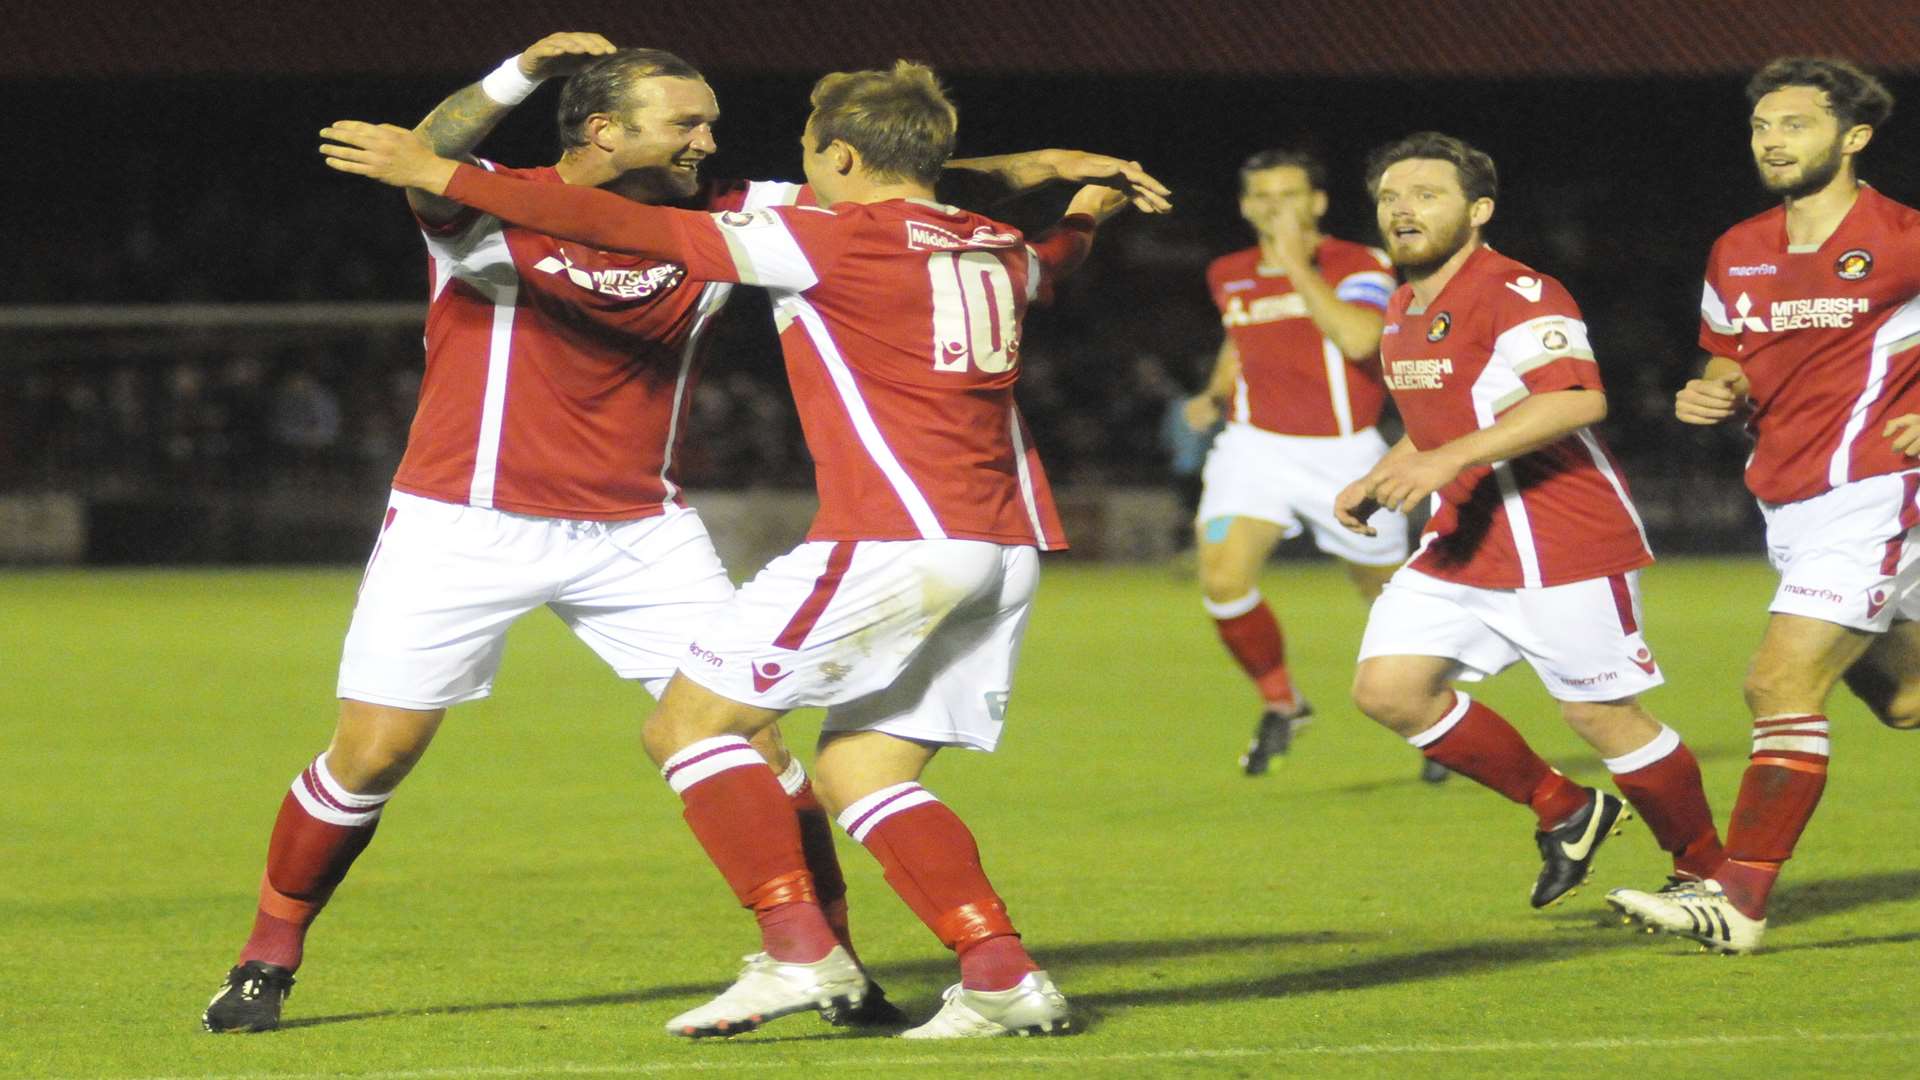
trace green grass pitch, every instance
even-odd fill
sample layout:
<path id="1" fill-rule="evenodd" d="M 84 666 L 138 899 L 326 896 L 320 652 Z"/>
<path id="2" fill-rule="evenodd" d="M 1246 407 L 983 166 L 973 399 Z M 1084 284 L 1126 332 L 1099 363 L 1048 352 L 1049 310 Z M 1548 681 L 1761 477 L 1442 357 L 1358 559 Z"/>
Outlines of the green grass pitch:
<path id="1" fill-rule="evenodd" d="M 1836 696 L 1833 782 L 1778 895 L 1767 952 L 1727 959 L 1618 927 L 1600 902 L 1607 886 L 1660 884 L 1665 862 L 1638 821 L 1602 853 L 1594 883 L 1543 914 L 1524 901 L 1537 866 L 1528 814 L 1466 781 L 1421 785 L 1414 751 L 1355 714 L 1344 694 L 1365 613 L 1335 569 L 1322 563 L 1275 565 L 1264 584 L 1288 628 L 1292 662 L 1320 717 L 1269 777 L 1249 781 L 1234 766 L 1255 706 L 1201 613 L 1194 585 L 1158 568 L 1047 567 L 1001 753 L 943 755 L 927 782 L 969 821 L 1029 943 L 1088 1021 L 1077 1038 L 921 1045 L 841 1034 L 804 1015 L 732 1041 L 689 1043 L 664 1035 L 662 1021 L 724 985 L 755 939 L 636 745 L 646 698 L 613 678 L 549 616 L 516 627 L 495 698 L 459 709 L 388 811 L 379 837 L 315 928 L 285 1031 L 214 1039 L 196 1019 L 247 930 L 271 816 L 293 775 L 326 743 L 337 649 L 356 587 L 353 571 L 10 573 L 0 586 L 0 1076 L 253 1077 L 836 1076 L 1621 1076 L 1643 1074 L 1894 1076 L 1920 1073 L 1920 1021 L 1907 1010 L 1920 984 L 1920 864 L 1910 826 L 1920 734 L 1883 730 L 1852 699 Z M 1761 562 L 1671 560 L 1646 575 L 1648 630 L 1670 683 L 1646 699 L 1695 748 L 1723 823 L 1748 747 L 1739 683 L 1773 585 Z M 955 974 L 951 959 L 886 888 L 869 856 L 842 838 L 862 952 L 897 1002 L 924 1017 Z M 1604 768 L 1561 724 L 1529 672 L 1517 668 L 1478 691 L 1573 777 L 1600 783 Z M 810 748 L 815 715 L 791 718 L 790 739 Z"/>

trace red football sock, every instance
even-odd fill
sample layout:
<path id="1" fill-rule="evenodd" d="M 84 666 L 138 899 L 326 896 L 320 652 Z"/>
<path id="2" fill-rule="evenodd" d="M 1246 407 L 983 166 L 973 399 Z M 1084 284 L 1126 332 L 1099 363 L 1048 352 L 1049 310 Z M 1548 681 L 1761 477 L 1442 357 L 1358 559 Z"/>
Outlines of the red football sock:
<path id="1" fill-rule="evenodd" d="M 813 879 L 816 895 L 824 916 L 835 937 L 857 964 L 859 960 L 852 942 L 846 897 L 847 888 L 834 844 L 833 826 L 804 771 L 796 759 L 781 777 L 782 788 L 787 790 L 800 833 L 805 864 Z"/>
<path id="2" fill-rule="evenodd" d="M 371 840 L 388 795 L 356 795 L 345 790 L 327 772 L 324 752 L 299 775 L 282 803 L 273 830 L 253 930 L 238 956 L 238 962 L 258 961 L 294 970 L 302 963 L 305 935 L 350 867 Z"/>
<path id="3" fill-rule="evenodd" d="M 661 771 L 683 800 L 685 820 L 743 906 L 754 912 L 760 925 L 764 950 L 776 960 L 808 964 L 824 957 L 837 943 L 822 913 L 805 862 L 798 824 L 791 804 L 775 775 L 747 741 L 731 735 L 697 741 L 671 757 Z"/>
<path id="4" fill-rule="evenodd" d="M 1285 661 L 1284 637 L 1275 617 L 1257 589 L 1239 600 L 1222 603 L 1206 602 L 1206 608 L 1215 621 L 1220 638 L 1246 673 L 1255 683 L 1264 700 L 1269 704 L 1287 706 L 1298 702 Z"/>
<path id="5" fill-rule="evenodd" d="M 1585 789 L 1569 781 L 1540 758 L 1511 724 L 1490 709 L 1457 692 L 1455 706 L 1438 723 L 1408 740 L 1427 757 L 1515 801 L 1531 806 L 1543 831 L 1553 827 L 1585 806 L 1590 798 Z"/>
<path id="6" fill-rule="evenodd" d="M 1661 847 L 1673 856 L 1676 875 L 1698 879 L 1710 878 L 1725 858 L 1704 791 L 1697 761 L 1672 728 L 1663 725 L 1659 734 L 1642 748 L 1605 761 L 1617 787 L 1648 825 Z"/>
<path id="7" fill-rule="evenodd" d="M 1725 851 L 1728 862 L 1714 874 L 1737 909 L 1750 917 L 1762 918 L 1781 864 L 1788 860 L 1820 800 L 1826 782 L 1829 750 L 1829 722 L 1822 714 L 1765 717 L 1754 722 L 1753 751 L 1731 816 Z"/>
<path id="8" fill-rule="evenodd" d="M 1003 904 L 982 869 L 975 840 L 961 819 L 916 782 L 890 786 L 856 801 L 839 816 L 840 825 L 879 860 L 888 883 L 938 938 L 959 955 L 963 984 L 971 990 L 1008 990 L 1037 967 L 1022 945 Z"/>

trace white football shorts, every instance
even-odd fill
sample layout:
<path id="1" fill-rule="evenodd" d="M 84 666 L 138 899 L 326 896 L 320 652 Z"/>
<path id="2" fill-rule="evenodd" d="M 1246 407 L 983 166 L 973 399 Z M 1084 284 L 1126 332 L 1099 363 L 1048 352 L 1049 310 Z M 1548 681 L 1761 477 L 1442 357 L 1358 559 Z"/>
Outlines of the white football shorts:
<path id="1" fill-rule="evenodd" d="M 1765 520 L 1769 559 L 1782 580 L 1769 608 L 1770 612 L 1802 616 L 1875 633 L 1885 633 L 1894 622 L 1920 618 L 1920 471 L 1874 476 L 1848 483 L 1802 501 L 1779 505 L 1760 503 Z"/>
<path id="2" fill-rule="evenodd" d="M 696 511 L 671 507 L 664 515 L 628 521 L 598 522 L 537 517 L 432 500 L 395 491 L 365 574 L 343 650 L 338 687 L 339 697 L 410 709 L 431 710 L 487 696 L 503 656 L 507 627 L 528 611 L 544 603 L 622 678 L 643 680 L 656 697 L 674 671 L 694 630 L 722 607 L 734 591 Z"/>
<path id="3" fill-rule="evenodd" d="M 1407 567 L 1397 571 L 1371 609 L 1358 659 L 1397 655 L 1441 657 L 1457 661 L 1456 679 L 1477 682 L 1523 659 L 1533 668 L 1553 698 L 1564 701 L 1609 701 L 1639 694 L 1665 682 L 1643 637 L 1638 571 L 1540 588 L 1490 589 L 1444 581 Z"/>
<path id="4" fill-rule="evenodd" d="M 767 564 L 683 649 L 680 674 L 726 698 L 767 709 L 826 706 L 825 731 L 877 730 L 911 740 L 991 751 L 999 742 L 1017 656 L 1038 578 L 1038 553 L 1031 547 L 946 539 L 942 540 L 808 542 Z"/>
<path id="5" fill-rule="evenodd" d="M 1361 566 L 1393 566 L 1405 561 L 1409 551 L 1407 520 L 1399 513 L 1383 510 L 1370 519 L 1378 535 L 1369 537 L 1346 530 L 1333 516 L 1333 502 L 1341 490 L 1367 473 L 1389 450 L 1376 429 L 1368 428 L 1348 436 L 1308 437 L 1277 434 L 1243 423 L 1230 423 L 1214 442 L 1202 471 L 1203 490 L 1196 518 L 1203 529 L 1234 517 L 1249 517 L 1278 524 L 1289 539 L 1310 528 L 1318 550 Z"/>

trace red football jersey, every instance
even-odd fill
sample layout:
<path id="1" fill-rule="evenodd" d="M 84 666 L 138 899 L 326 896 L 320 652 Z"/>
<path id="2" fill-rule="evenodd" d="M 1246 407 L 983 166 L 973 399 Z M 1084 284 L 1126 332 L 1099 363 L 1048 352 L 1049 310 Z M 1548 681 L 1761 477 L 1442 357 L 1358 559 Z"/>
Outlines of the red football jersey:
<path id="1" fill-rule="evenodd" d="M 817 540 L 879 540 L 954 537 L 1056 549 L 1066 544 L 1043 469 L 1015 402 L 1022 318 L 1054 272 L 1015 229 L 979 215 L 918 199 L 832 207 L 789 207 L 676 218 L 692 275 L 768 287 L 795 400 L 815 468 L 821 506 L 808 537 Z"/>
<path id="2" fill-rule="evenodd" d="M 1603 390 L 1580 311 L 1560 283 L 1483 246 L 1475 251 L 1431 303 L 1417 308 L 1411 285 L 1398 288 L 1390 303 L 1381 348 L 1385 380 L 1416 449 L 1428 450 L 1494 424 L 1499 415 L 1531 394 L 1573 389 Z M 1484 588 L 1550 587 L 1648 566 L 1654 560 L 1621 471 L 1591 430 L 1583 428 L 1549 445 L 1508 460 L 1466 471 L 1436 494 L 1437 505 L 1410 565 L 1435 577 Z"/>
<path id="3" fill-rule="evenodd" d="M 1349 435 L 1376 425 L 1387 397 L 1377 363 L 1349 363 L 1337 346 L 1319 331 L 1285 273 L 1263 266 L 1258 246 L 1219 257 L 1207 268 L 1208 285 L 1229 339 L 1237 348 L 1242 364 L 1229 419 L 1276 433 L 1303 436 Z M 1385 309 L 1395 286 L 1386 255 L 1373 247 L 1325 237 L 1314 251 L 1317 267 L 1341 300 Z"/>
<path id="4" fill-rule="evenodd" d="M 1880 435 L 1887 418 L 1920 411 L 1920 213 L 1865 186 L 1833 235 L 1815 248 L 1788 245 L 1784 207 L 1777 207 L 1732 227 L 1711 251 L 1702 300 L 1701 348 L 1739 362 L 1751 385 L 1752 414 L 1748 425 L 1758 441 L 1745 473 L 1748 488 L 1760 499 L 1777 504 L 1805 499 L 1850 481 L 1914 467 Z"/>
<path id="5" fill-rule="evenodd" d="M 1083 254 L 1091 219 L 1068 219 L 1057 233 L 1029 246 L 1017 230 L 976 214 L 918 199 L 819 207 L 787 206 L 709 214 L 635 205 L 602 191 L 529 183 L 461 166 L 448 183 L 447 195 L 552 233 L 611 248 L 672 256 L 696 279 L 740 282 L 769 289 L 798 411 L 815 465 L 821 507 L 808 537 L 818 540 L 968 539 L 1055 548 L 1065 544 L 1043 470 L 1014 400 L 1022 319 L 1028 305 Z"/>
<path id="6" fill-rule="evenodd" d="M 658 514 L 679 495 L 673 466 L 692 394 L 700 333 L 725 302 L 731 286 L 690 277 L 684 267 L 569 243 L 468 210 L 443 225 L 422 225 L 431 261 L 431 297 L 425 332 L 426 366 L 408 445 L 393 482 L 395 489 L 429 498 L 540 516 L 593 520 L 631 519 Z M 791 184 L 723 182 L 709 186 L 703 201 L 716 210 L 793 203 L 803 189 Z M 483 162 L 491 170 L 546 183 L 562 183 L 554 168 L 508 169 Z"/>

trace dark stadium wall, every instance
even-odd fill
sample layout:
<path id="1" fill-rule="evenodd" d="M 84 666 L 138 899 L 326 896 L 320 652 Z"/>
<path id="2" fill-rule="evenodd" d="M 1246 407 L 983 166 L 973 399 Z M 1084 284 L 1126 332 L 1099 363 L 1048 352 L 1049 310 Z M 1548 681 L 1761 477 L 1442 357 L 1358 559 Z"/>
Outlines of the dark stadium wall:
<path id="1" fill-rule="evenodd" d="M 1744 70 L 1781 51 L 1839 52 L 1885 69 L 1920 65 L 1920 6 L 1909 0 L 1681 0 L 1597 0 L 1587 3 L 1506 0 L 1435 0 L 1415 6 L 1388 0 L 1210 0 L 1178 6 L 1135 0 L 975 0 L 959 8 L 906 0 L 716 0 L 669 6 L 554 0 L 449 7 L 362 0 L 296 4 L 190 0 L 145 9 L 110 0 L 73 0 L 60 4 L 25 5 L 9 13 L 9 47 L 0 57 L 0 78 L 198 74 L 410 73 L 464 70 L 496 59 L 503 45 L 566 29 L 600 30 L 621 41 L 670 47 L 712 68 L 810 72 L 874 65 L 904 54 L 951 70 L 1094 74 L 1378 76 L 1397 74 L 1520 77 L 1706 73 Z"/>

